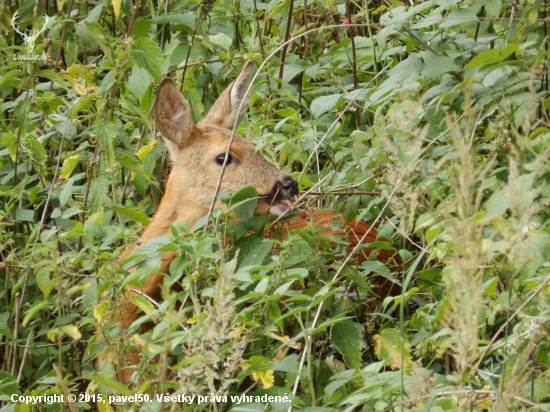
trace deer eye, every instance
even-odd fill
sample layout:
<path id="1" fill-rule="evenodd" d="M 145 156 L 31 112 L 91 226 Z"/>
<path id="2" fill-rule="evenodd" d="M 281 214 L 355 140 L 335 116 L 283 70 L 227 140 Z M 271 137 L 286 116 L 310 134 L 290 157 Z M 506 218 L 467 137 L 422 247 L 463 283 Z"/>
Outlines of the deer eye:
<path id="1" fill-rule="evenodd" d="M 226 157 L 226 155 L 224 154 L 220 154 L 215 158 L 215 162 L 220 166 L 222 166 Z M 227 165 L 231 164 L 233 160 L 233 158 L 231 154 L 229 154 L 227 160 Z"/>

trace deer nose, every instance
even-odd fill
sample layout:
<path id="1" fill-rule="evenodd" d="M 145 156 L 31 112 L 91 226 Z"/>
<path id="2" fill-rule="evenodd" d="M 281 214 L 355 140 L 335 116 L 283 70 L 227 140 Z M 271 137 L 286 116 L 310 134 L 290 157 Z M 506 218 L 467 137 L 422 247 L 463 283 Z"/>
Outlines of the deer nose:
<path id="1" fill-rule="evenodd" d="M 289 176 L 287 176 L 283 181 L 281 187 L 281 194 L 286 198 L 290 198 L 295 195 L 299 194 L 298 186 L 298 182 Z"/>

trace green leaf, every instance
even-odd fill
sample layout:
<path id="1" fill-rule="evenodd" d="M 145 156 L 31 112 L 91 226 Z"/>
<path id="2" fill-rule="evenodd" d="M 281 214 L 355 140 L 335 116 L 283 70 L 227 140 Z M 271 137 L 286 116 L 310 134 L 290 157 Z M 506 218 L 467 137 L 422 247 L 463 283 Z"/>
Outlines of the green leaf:
<path id="1" fill-rule="evenodd" d="M 249 186 L 242 188 L 232 194 L 228 210 L 236 214 L 241 220 L 246 220 L 252 217 L 257 206 L 258 202 L 258 192 L 252 187 Z"/>
<path id="2" fill-rule="evenodd" d="M 494 49 L 485 51 L 476 56 L 472 61 L 465 66 L 465 69 L 478 66 L 483 67 L 492 64 L 498 63 L 503 61 L 509 57 L 513 54 L 519 54 L 519 46 L 516 44 L 509 44 L 502 49 Z"/>
<path id="3" fill-rule="evenodd" d="M 209 38 L 210 42 L 217 45 L 222 47 L 223 48 L 227 51 L 231 50 L 232 44 L 232 40 L 230 37 L 223 33 L 219 33 L 215 35 L 210 35 Z"/>
<path id="4" fill-rule="evenodd" d="M 292 354 L 285 357 L 273 365 L 272 370 L 277 371 L 284 372 L 292 374 L 297 374 L 299 369 L 299 359 L 297 354 Z"/>
<path id="5" fill-rule="evenodd" d="M 23 221 L 34 222 L 34 219 L 35 211 L 31 209 L 32 210 L 26 209 L 17 209 L 15 213 L 15 219 L 18 221 Z"/>
<path id="6" fill-rule="evenodd" d="M 40 311 L 50 305 L 48 301 L 39 301 L 33 305 L 23 320 L 22 324 L 23 326 L 27 326 L 28 322 L 32 319 L 32 317 Z"/>
<path id="7" fill-rule="evenodd" d="M 459 69 L 452 58 L 448 56 L 438 56 L 431 54 L 424 57 L 425 66 L 421 73 L 423 77 L 427 79 L 432 78 L 438 78 L 444 74 L 450 72 L 454 72 Z"/>
<path id="8" fill-rule="evenodd" d="M 171 14 L 166 14 L 158 16 L 150 20 L 154 23 L 167 24 L 167 23 L 176 24 L 181 24 L 186 26 L 193 30 L 195 29 L 196 14 L 192 13 L 175 13 Z"/>
<path id="9" fill-rule="evenodd" d="M 105 200 L 108 190 L 109 184 L 107 180 L 104 176 L 101 176 L 97 178 L 92 178 L 90 185 L 89 195 L 88 200 L 91 205 L 100 205 L 104 204 Z"/>
<path id="10" fill-rule="evenodd" d="M 105 385 L 116 392 L 120 393 L 121 395 L 128 396 L 132 395 L 132 391 L 126 387 L 122 384 L 112 379 L 102 375 L 96 374 L 88 374 L 84 373 L 83 377 L 88 380 L 97 382 Z"/>
<path id="11" fill-rule="evenodd" d="M 125 151 L 120 150 L 116 152 L 115 160 L 119 163 L 124 167 L 132 171 L 139 176 L 144 177 L 147 181 L 151 181 L 152 176 L 144 167 L 144 166 L 136 155 L 129 153 Z"/>
<path id="12" fill-rule="evenodd" d="M 142 67 L 138 66 L 134 66 L 128 79 L 127 84 L 128 89 L 140 102 L 151 83 L 152 77 L 146 69 Z"/>
<path id="13" fill-rule="evenodd" d="M 158 44 L 149 38 L 144 37 L 137 40 L 132 51 L 132 57 L 136 62 L 139 67 L 146 69 L 157 83 L 159 82 L 162 76 L 161 65 L 164 59 Z"/>
<path id="14" fill-rule="evenodd" d="M 375 348 L 375 353 L 381 361 L 382 360 L 393 369 L 399 369 L 406 368 L 412 365 L 412 357 L 410 351 L 410 345 L 407 341 L 403 342 L 403 339 L 401 331 L 397 329 L 384 329 L 380 334 L 374 336 Z"/>
<path id="15" fill-rule="evenodd" d="M 97 123 L 95 126 L 95 132 L 98 140 L 105 153 L 106 158 L 109 169 L 112 169 L 114 165 L 114 152 L 115 142 L 117 134 L 117 130 L 114 124 L 110 122 L 103 123 Z"/>
<path id="16" fill-rule="evenodd" d="M 269 253 L 272 249 L 273 245 L 273 241 L 264 241 L 257 246 L 252 249 L 243 259 L 239 267 L 254 266 L 261 265 L 264 259 Z"/>
<path id="17" fill-rule="evenodd" d="M 350 319 L 344 319 L 331 327 L 331 341 L 350 367 L 357 369 L 360 369 L 361 365 L 361 353 L 363 340 L 361 327 Z"/>
<path id="18" fill-rule="evenodd" d="M 376 261 L 366 261 L 361 264 L 361 266 L 365 271 L 372 272 L 376 273 L 383 276 L 387 278 L 392 278 L 392 276 L 391 272 L 382 262 Z"/>
<path id="19" fill-rule="evenodd" d="M 317 118 L 318 118 L 325 113 L 329 111 L 335 107 L 341 98 L 342 94 L 338 93 L 333 95 L 325 96 L 321 96 L 314 99 L 311 104 L 310 109 L 312 114 Z"/>
<path id="20" fill-rule="evenodd" d="M 50 271 L 48 265 L 42 265 L 35 270 L 35 277 L 36 283 L 40 290 L 44 295 L 47 298 L 53 289 L 53 282 L 51 282 Z"/>
<path id="21" fill-rule="evenodd" d="M 122 207 L 112 206 L 111 209 L 117 212 L 125 215 L 142 224 L 147 225 L 150 223 L 150 218 L 142 209 L 129 207 L 129 206 Z"/>
<path id="22" fill-rule="evenodd" d="M 95 44 L 99 45 L 99 46 L 107 58 L 107 59 L 112 60 L 111 48 L 108 44 L 105 36 L 103 27 L 99 23 L 90 21 L 83 24 L 75 24 L 75 31 L 78 36 L 89 46 L 95 48 Z"/>

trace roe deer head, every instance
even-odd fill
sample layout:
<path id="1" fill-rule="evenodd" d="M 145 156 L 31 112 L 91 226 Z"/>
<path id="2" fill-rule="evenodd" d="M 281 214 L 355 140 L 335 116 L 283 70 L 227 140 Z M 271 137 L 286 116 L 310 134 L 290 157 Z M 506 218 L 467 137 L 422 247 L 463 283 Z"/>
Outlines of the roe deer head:
<path id="1" fill-rule="evenodd" d="M 252 78 L 252 61 L 247 61 L 237 79 L 228 86 L 215 103 L 205 119 L 197 125 L 193 123 L 190 105 L 179 92 L 171 79 L 165 77 L 158 89 L 154 111 L 155 124 L 165 138 L 166 145 L 172 162 L 172 170 L 169 176 L 164 196 L 157 212 L 141 239 L 142 243 L 168 232 L 173 221 L 185 220 L 191 226 L 208 212 L 209 199 L 213 196 L 225 157 L 230 131 L 241 116 L 237 112 Z M 253 144 L 240 136 L 234 137 L 221 186 L 223 192 L 232 192 L 246 185 L 253 186 L 261 196 L 255 214 L 269 212 L 279 214 L 291 207 L 290 198 L 298 193 L 297 182 L 277 167 L 269 162 L 255 150 Z"/>

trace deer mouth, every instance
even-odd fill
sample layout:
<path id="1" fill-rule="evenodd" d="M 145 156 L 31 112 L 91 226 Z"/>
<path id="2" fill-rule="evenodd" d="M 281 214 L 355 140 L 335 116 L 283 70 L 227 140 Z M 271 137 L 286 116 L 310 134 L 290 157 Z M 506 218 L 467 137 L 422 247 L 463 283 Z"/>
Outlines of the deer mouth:
<path id="1" fill-rule="evenodd" d="M 287 210 L 291 210 L 293 205 L 293 202 L 289 199 L 284 198 L 282 199 L 275 199 L 269 203 L 271 204 L 269 211 L 272 214 L 279 216 L 286 212 Z"/>
<path id="2" fill-rule="evenodd" d="M 278 216 L 281 215 L 287 211 L 292 209 L 293 203 L 291 198 L 299 193 L 297 182 L 289 176 L 287 176 L 280 182 L 279 182 L 274 186 L 269 194 L 263 196 L 264 200 L 268 205 L 270 213 Z"/>

